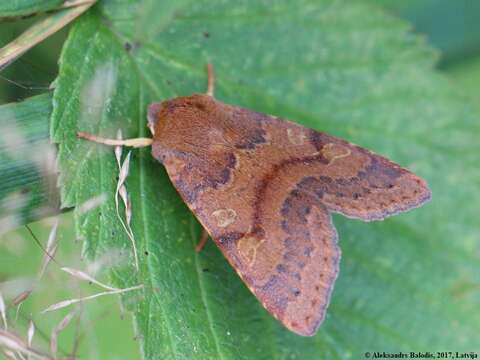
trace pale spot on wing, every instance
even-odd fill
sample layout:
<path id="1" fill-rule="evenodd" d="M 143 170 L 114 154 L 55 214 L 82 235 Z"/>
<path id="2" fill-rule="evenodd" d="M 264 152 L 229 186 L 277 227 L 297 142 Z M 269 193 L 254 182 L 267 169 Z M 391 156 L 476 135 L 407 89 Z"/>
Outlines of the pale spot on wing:
<path id="1" fill-rule="evenodd" d="M 213 127 L 209 129 L 207 134 L 208 140 L 211 144 L 213 144 L 224 143 L 225 141 L 224 133 L 223 130 L 215 127 Z"/>
<path id="2" fill-rule="evenodd" d="M 299 129 L 299 130 L 296 131 L 292 129 L 288 128 L 287 131 L 287 136 L 291 144 L 292 143 L 294 145 L 303 145 L 305 141 L 306 137 L 306 136 L 303 131 Z"/>
<path id="3" fill-rule="evenodd" d="M 322 155 L 327 159 L 329 160 L 329 165 L 330 165 L 336 160 L 345 157 L 349 156 L 351 154 L 351 150 L 348 148 L 342 145 L 333 143 L 329 143 L 324 146 L 321 150 Z"/>
<path id="4" fill-rule="evenodd" d="M 272 140 L 272 136 L 271 135 L 267 130 L 264 135 L 265 142 L 262 144 L 263 146 L 270 145 Z"/>
<path id="5" fill-rule="evenodd" d="M 217 222 L 217 226 L 224 228 L 235 222 L 235 221 L 237 217 L 237 213 L 232 209 L 228 208 L 226 209 L 220 209 L 213 211 L 211 215 L 215 218 Z"/>
<path id="6" fill-rule="evenodd" d="M 186 165 L 184 161 L 175 157 L 168 157 L 164 162 L 164 164 L 171 178 L 175 178 L 181 173 L 185 166 Z"/>
<path id="7" fill-rule="evenodd" d="M 235 157 L 235 169 L 239 169 L 241 164 L 241 158 L 238 152 L 235 152 L 233 153 Z"/>
<path id="8" fill-rule="evenodd" d="M 237 244 L 237 248 L 239 253 L 248 265 L 251 266 L 255 261 L 256 256 L 258 248 L 264 240 L 251 236 L 245 236 L 240 239 Z"/>

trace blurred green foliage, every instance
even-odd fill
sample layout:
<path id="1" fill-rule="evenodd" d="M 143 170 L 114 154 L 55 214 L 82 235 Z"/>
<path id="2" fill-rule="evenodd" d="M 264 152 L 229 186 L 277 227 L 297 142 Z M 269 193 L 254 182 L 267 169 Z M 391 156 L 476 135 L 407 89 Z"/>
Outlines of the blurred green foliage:
<path id="1" fill-rule="evenodd" d="M 23 227 L 3 235 L 0 239 L 0 291 L 8 305 L 9 329 L 25 338 L 28 321 L 32 319 L 36 327 L 33 345 L 47 352 L 52 329 L 74 308 L 72 307 L 44 314 L 39 313 L 52 304 L 68 299 L 90 295 L 103 290 L 87 282 L 79 280 L 59 270 L 61 266 L 85 270 L 88 264 L 81 256 L 82 241 L 75 238 L 73 220 L 71 214 L 61 215 L 57 236 L 59 249 L 55 257 L 55 263 L 51 261 L 43 278 L 39 281 L 35 278 L 44 256 L 43 252 L 27 229 Z M 81 325 L 78 329 L 78 314 L 59 337 L 59 354 L 63 359 L 71 353 L 76 339 L 81 340 L 78 352 L 79 359 L 136 359 L 139 355 L 138 340 L 134 336 L 130 316 L 121 312 L 118 296 L 107 296 L 83 304 Z M 48 218 L 30 225 L 37 239 L 45 246 L 55 218 Z M 29 284 L 33 284 L 36 288 L 25 302 L 18 308 L 12 305 L 12 300 L 23 291 L 29 288 Z M 105 269 L 101 268 L 96 274 L 96 278 L 109 284 Z"/>
<path id="2" fill-rule="evenodd" d="M 411 23 L 414 30 L 420 34 L 424 34 L 432 45 L 441 51 L 440 63 L 444 66 L 444 71 L 449 72 L 448 66 L 452 66 L 457 70 L 463 62 L 470 64 L 480 53 L 480 2 L 469 0 L 460 0 L 456 1 L 446 0 L 368 0 L 371 2 L 384 8 L 396 16 L 402 17 Z M 38 45 L 5 69 L 0 71 L 0 104 L 16 101 L 45 91 L 56 76 L 58 58 L 69 27 L 69 26 Z M 41 14 L 36 17 L 6 22 L 0 26 L 0 47 L 12 40 L 40 17 L 45 15 Z M 57 0 L 51 0 L 52 5 Z"/>
<path id="3" fill-rule="evenodd" d="M 441 51 L 440 66 L 448 66 L 458 62 L 462 62 L 471 57 L 479 56 L 480 50 L 480 2 L 469 0 L 406 0 L 402 1 L 392 0 L 369 0 L 375 3 L 385 7 L 396 15 L 404 18 L 411 23 L 416 32 L 425 35 L 433 46 Z"/>
<path id="4" fill-rule="evenodd" d="M 63 43 L 68 32 L 69 26 L 66 27 L 27 52 L 20 58 L 5 68 L 0 70 L 0 105 L 21 100 L 31 96 L 47 92 L 51 83 L 55 79 L 57 72 L 57 63 Z M 27 28 L 46 14 L 42 14 L 35 17 L 0 23 L 0 47 L 12 41 Z"/>
<path id="5" fill-rule="evenodd" d="M 51 10 L 56 9 L 65 2 L 62 0 L 17 0 L 13 1 L 4 1 L 0 3 L 0 17 L 13 17 L 26 16 L 40 12 L 43 12 Z"/>
<path id="6" fill-rule="evenodd" d="M 471 98 L 476 106 L 480 106 L 480 56 L 467 58 L 461 62 L 452 63 L 448 68 L 446 72 L 448 75 L 459 89 L 461 91 Z"/>
<path id="7" fill-rule="evenodd" d="M 0 105 L 0 127 L 2 131 L 0 138 L 0 197 L 0 213 L 1 225 L 0 234 L 6 231 L 46 216 L 58 213 L 60 204 L 57 188 L 56 170 L 54 165 L 55 152 L 49 141 L 48 123 L 52 107 L 52 99 L 51 94 L 47 93 L 31 97 L 28 101 Z"/>

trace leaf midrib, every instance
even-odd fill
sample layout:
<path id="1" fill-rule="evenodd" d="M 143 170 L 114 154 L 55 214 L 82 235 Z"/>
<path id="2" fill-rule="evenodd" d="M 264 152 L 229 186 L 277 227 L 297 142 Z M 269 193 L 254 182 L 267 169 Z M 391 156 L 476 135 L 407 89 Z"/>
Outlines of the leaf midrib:
<path id="1" fill-rule="evenodd" d="M 213 325 L 213 319 L 210 308 L 208 300 L 206 295 L 207 291 L 205 289 L 204 282 L 201 275 L 202 274 L 201 267 L 198 260 L 199 254 L 194 254 L 195 267 L 200 294 L 200 297 L 204 306 L 207 317 L 209 328 L 210 329 L 217 353 L 219 355 L 219 359 L 225 359 L 224 353 L 222 353 L 218 337 Z M 196 223 L 192 216 L 190 216 L 190 235 L 193 243 L 195 246 L 195 232 L 194 230 Z"/>

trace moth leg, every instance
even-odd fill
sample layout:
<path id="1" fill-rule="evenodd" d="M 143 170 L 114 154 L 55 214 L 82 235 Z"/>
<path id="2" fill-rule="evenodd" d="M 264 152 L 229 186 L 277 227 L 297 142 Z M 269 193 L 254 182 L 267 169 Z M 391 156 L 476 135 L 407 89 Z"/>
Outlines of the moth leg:
<path id="1" fill-rule="evenodd" d="M 138 148 L 141 147 L 146 147 L 151 145 L 154 139 L 149 138 L 145 138 L 123 139 L 125 140 L 118 139 L 114 139 L 104 138 L 93 134 L 82 132 L 77 132 L 77 137 L 90 141 L 106 145 L 113 146 L 125 146 Z"/>
<path id="2" fill-rule="evenodd" d="M 202 233 L 200 237 L 200 239 L 197 245 L 196 246 L 195 251 L 198 253 L 203 249 L 209 237 L 209 235 L 207 231 L 203 228 L 202 229 Z"/>
<path id="3" fill-rule="evenodd" d="M 214 86 L 215 78 L 213 68 L 213 66 L 210 62 L 208 65 L 207 63 L 208 79 L 207 92 L 205 93 L 209 96 L 214 97 Z"/>

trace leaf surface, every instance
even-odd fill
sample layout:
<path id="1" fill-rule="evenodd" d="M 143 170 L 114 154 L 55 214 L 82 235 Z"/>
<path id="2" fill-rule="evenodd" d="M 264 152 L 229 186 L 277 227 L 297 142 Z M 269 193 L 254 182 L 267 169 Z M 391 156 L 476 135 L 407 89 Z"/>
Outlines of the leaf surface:
<path id="1" fill-rule="evenodd" d="M 18 103 L 13 103 L 0 106 L 0 234 L 16 227 L 55 213 L 58 209 L 58 198 L 56 188 L 56 173 L 54 168 L 55 156 L 53 149 L 49 145 L 49 138 L 48 123 L 52 108 L 51 104 L 52 94 L 46 93 Z"/>
<path id="2" fill-rule="evenodd" d="M 479 343 L 480 313 L 476 310 L 480 295 L 478 291 L 479 232 L 478 217 L 480 170 L 478 166 L 479 127 L 469 103 L 452 89 L 446 80 L 432 70 L 436 54 L 408 30 L 407 25 L 362 2 L 332 1 L 163 1 L 103 1 L 75 24 L 63 49 L 55 93 L 50 135 L 59 146 L 63 206 L 76 206 L 104 193 L 109 201 L 87 213 L 76 212 L 76 230 L 85 243 L 85 251 L 91 258 L 118 248 L 130 259 L 111 272 L 117 286 L 127 287 L 143 282 L 145 291 L 125 296 L 124 301 L 134 313 L 136 327 L 145 358 L 193 359 L 263 359 L 358 358 L 368 351 L 432 351 L 445 348 L 469 352 Z M 75 135 L 78 130 L 114 137 L 119 127 L 127 137 L 147 136 L 146 111 L 148 103 L 206 90 L 206 63 L 213 62 L 216 72 L 216 97 L 225 102 L 291 119 L 366 147 L 414 170 L 430 182 L 434 201 L 420 209 L 381 222 L 364 223 L 335 216 L 343 256 L 340 273 L 325 322 L 314 338 L 303 338 L 286 331 L 259 305 L 211 242 L 198 256 L 193 250 L 201 232 L 198 225 L 170 183 L 162 166 L 153 160 L 148 149 L 133 151 L 127 186 L 133 209 L 132 225 L 140 257 L 140 272 L 134 271 L 131 245 L 117 218 L 113 201 L 118 171 L 112 149 L 78 140 Z"/>
<path id="3" fill-rule="evenodd" d="M 64 0 L 13 0 L 9 1 L 2 1 L 0 4 L 0 18 L 4 17 L 23 16 L 39 12 L 43 12 L 51 10 L 58 8 L 63 4 Z"/>

